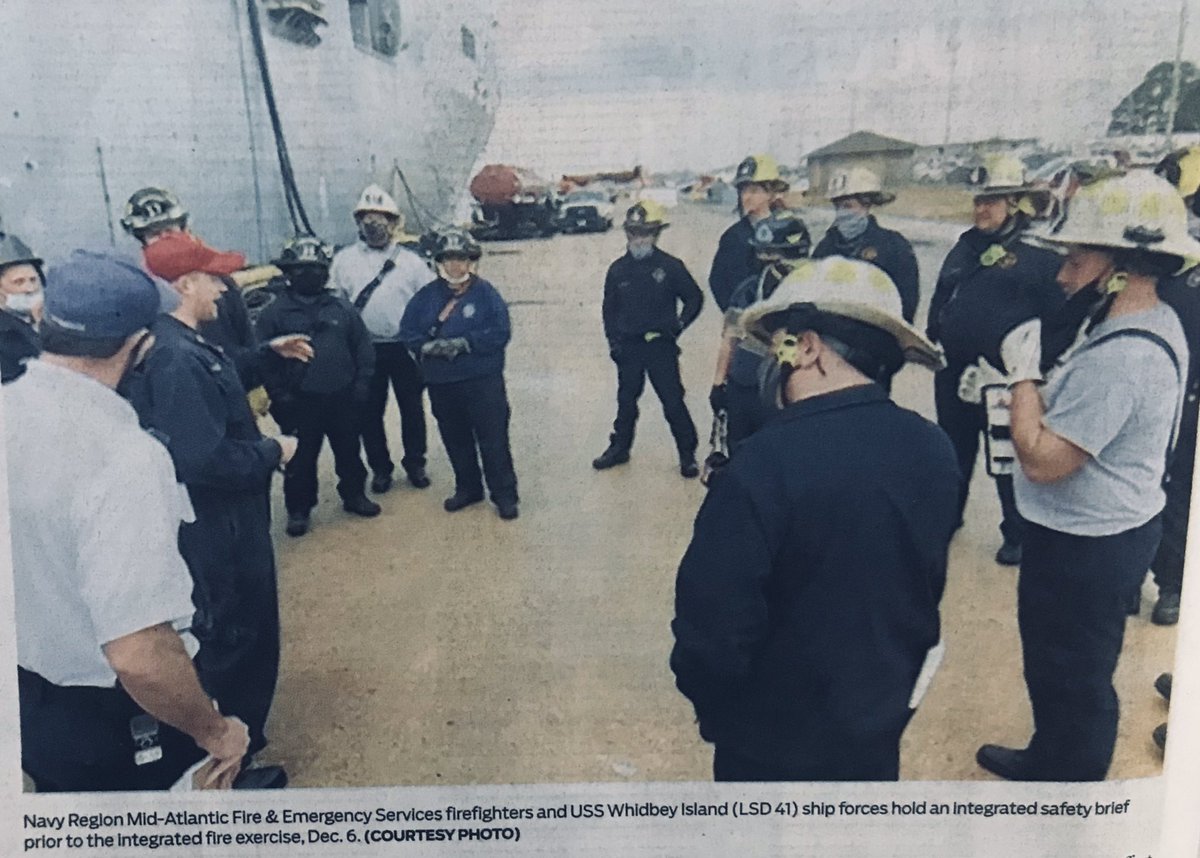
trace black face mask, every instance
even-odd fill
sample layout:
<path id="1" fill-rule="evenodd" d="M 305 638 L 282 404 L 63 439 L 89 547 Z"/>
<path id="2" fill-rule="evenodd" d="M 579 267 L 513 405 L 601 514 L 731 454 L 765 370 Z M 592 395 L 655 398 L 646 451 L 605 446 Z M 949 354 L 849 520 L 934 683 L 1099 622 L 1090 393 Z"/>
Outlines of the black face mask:
<path id="1" fill-rule="evenodd" d="M 329 270 L 322 266 L 305 266 L 292 269 L 287 274 L 289 288 L 297 294 L 311 296 L 322 294 L 329 279 Z"/>

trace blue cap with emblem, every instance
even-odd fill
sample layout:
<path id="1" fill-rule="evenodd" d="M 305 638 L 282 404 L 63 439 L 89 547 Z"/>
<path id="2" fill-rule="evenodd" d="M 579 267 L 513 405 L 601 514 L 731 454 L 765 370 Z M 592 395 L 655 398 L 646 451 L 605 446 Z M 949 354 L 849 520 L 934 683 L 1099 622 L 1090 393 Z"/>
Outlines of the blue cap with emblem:
<path id="1" fill-rule="evenodd" d="M 65 262 L 49 269 L 46 276 L 44 322 L 78 338 L 92 340 L 120 340 L 150 326 L 158 314 L 160 302 L 159 293 L 154 281 L 136 266 L 110 255 L 77 249 Z"/>

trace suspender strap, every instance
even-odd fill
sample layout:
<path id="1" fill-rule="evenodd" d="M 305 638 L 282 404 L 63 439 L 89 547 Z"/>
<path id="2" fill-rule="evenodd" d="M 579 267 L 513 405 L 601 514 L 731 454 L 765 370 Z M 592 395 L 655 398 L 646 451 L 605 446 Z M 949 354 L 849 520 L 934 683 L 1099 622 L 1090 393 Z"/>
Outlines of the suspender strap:
<path id="1" fill-rule="evenodd" d="M 401 248 L 397 246 L 396 250 L 384 262 L 379 272 L 363 289 L 354 299 L 353 305 L 359 312 L 363 310 L 376 290 L 388 273 L 396 267 L 395 257 Z"/>

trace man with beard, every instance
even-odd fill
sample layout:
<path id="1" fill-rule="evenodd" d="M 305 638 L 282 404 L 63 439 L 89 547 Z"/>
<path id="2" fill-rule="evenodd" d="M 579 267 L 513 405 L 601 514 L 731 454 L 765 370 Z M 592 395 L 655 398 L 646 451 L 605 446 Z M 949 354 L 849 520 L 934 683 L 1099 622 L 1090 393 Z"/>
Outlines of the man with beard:
<path id="1" fill-rule="evenodd" d="M 398 243 L 398 232 L 402 225 L 401 213 L 394 199 L 376 184 L 365 187 L 353 212 L 361 240 L 336 252 L 329 272 L 332 290 L 355 305 L 370 334 L 375 354 L 374 370 L 371 376 L 368 396 L 362 415 L 361 440 L 372 475 L 371 490 L 377 493 L 387 492 L 393 484 L 394 465 L 389 451 L 384 419 L 387 406 L 389 384 L 395 393 L 400 419 L 404 455 L 401 464 L 411 485 L 426 489 L 431 483 L 425 472 L 427 442 L 423 396 L 424 385 L 419 367 L 399 338 L 399 323 L 412 296 L 432 278 L 430 270 L 417 254 Z"/>
<path id="2" fill-rule="evenodd" d="M 1056 253 L 1023 242 L 1031 221 L 1033 188 L 1025 178 L 1023 163 L 1010 156 L 996 156 L 974 172 L 974 227 L 962 234 L 942 265 L 928 315 L 927 336 L 944 347 L 947 366 L 935 374 L 935 399 L 938 421 L 955 446 L 960 470 L 959 517 L 961 521 L 978 452 L 980 435 L 987 427 L 986 412 L 973 385 L 966 382 L 977 373 L 976 365 L 981 358 L 996 369 L 1000 369 L 999 344 L 1009 332 L 1030 319 L 1056 318 L 1066 297 L 1055 281 L 1061 260 Z M 1003 513 L 1000 529 L 1004 541 L 995 557 L 997 564 L 1019 566 L 1024 525 L 1015 504 L 1011 474 L 994 477 Z"/>
<path id="3" fill-rule="evenodd" d="M 40 348 L 36 325 L 41 316 L 43 303 L 43 262 L 18 237 L 0 232 L 0 381 L 8 383 L 23 375 L 25 361 L 38 355 Z"/>
<path id="4" fill-rule="evenodd" d="M 901 298 L 903 318 L 911 323 L 915 316 L 919 298 L 919 280 L 917 260 L 910 243 L 898 232 L 880 227 L 871 209 L 894 202 L 896 195 L 882 190 L 881 180 L 873 171 L 862 167 L 853 167 L 833 176 L 829 183 L 827 195 L 835 210 L 834 223 L 811 253 L 814 259 L 838 256 L 869 262 L 884 271 L 895 285 Z"/>
<path id="5" fill-rule="evenodd" d="M 159 316 L 150 329 L 156 340 L 141 367 L 130 375 L 122 389 L 138 413 L 141 422 L 165 440 L 180 481 L 187 487 L 196 520 L 180 528 L 179 545 L 193 577 L 196 612 L 192 628 L 201 645 L 196 666 L 207 691 L 219 701 L 223 712 L 241 717 L 250 730 L 249 758 L 266 746 L 265 728 L 277 680 L 280 648 L 276 570 L 270 531 L 270 485 L 273 472 L 287 464 L 298 448 L 295 437 L 262 437 L 235 367 L 222 349 L 206 340 L 197 329 L 218 317 L 218 300 L 226 288 L 223 278 L 244 265 L 239 253 L 220 253 L 189 237 L 157 260 L 156 268 L 180 297 L 173 312 Z M 244 788 L 281 788 L 288 782 L 282 767 L 267 766 L 246 771 L 241 778 Z"/>

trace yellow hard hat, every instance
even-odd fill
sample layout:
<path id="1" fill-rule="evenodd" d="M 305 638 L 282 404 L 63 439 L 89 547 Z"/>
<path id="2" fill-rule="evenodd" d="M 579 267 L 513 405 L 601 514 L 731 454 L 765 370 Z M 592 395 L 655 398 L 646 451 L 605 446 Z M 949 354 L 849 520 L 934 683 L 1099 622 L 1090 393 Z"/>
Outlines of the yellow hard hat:
<path id="1" fill-rule="evenodd" d="M 653 199 L 645 199 L 637 202 L 628 209 L 623 226 L 627 230 L 631 229 L 638 231 L 660 230 L 669 226 L 665 207 Z"/>
<path id="2" fill-rule="evenodd" d="M 904 320 L 899 292 L 890 277 L 875 265 L 837 255 L 816 260 L 804 260 L 786 276 L 770 297 L 747 308 L 741 319 L 744 330 L 767 345 L 772 344 L 775 326 L 768 321 L 791 309 L 806 305 L 821 312 L 854 320 L 878 329 L 893 336 L 907 360 L 939 370 L 944 364 L 941 350 L 914 327 Z"/>
<path id="3" fill-rule="evenodd" d="M 1058 233 L 1044 237 L 1046 241 L 1068 245 L 1086 245 L 1117 249 L 1140 249 L 1150 253 L 1181 257 L 1187 266 L 1200 262 L 1200 244 L 1189 235 L 1186 209 L 1177 189 L 1168 181 L 1148 170 L 1140 169 L 1121 176 L 1105 179 L 1083 186 L 1071 201 L 1064 226 Z"/>
<path id="4" fill-rule="evenodd" d="M 739 188 L 746 184 L 761 184 L 776 192 L 783 192 L 789 189 L 789 184 L 781 178 L 777 162 L 770 154 L 755 154 L 747 157 L 738 165 L 734 181 L 735 186 Z"/>

